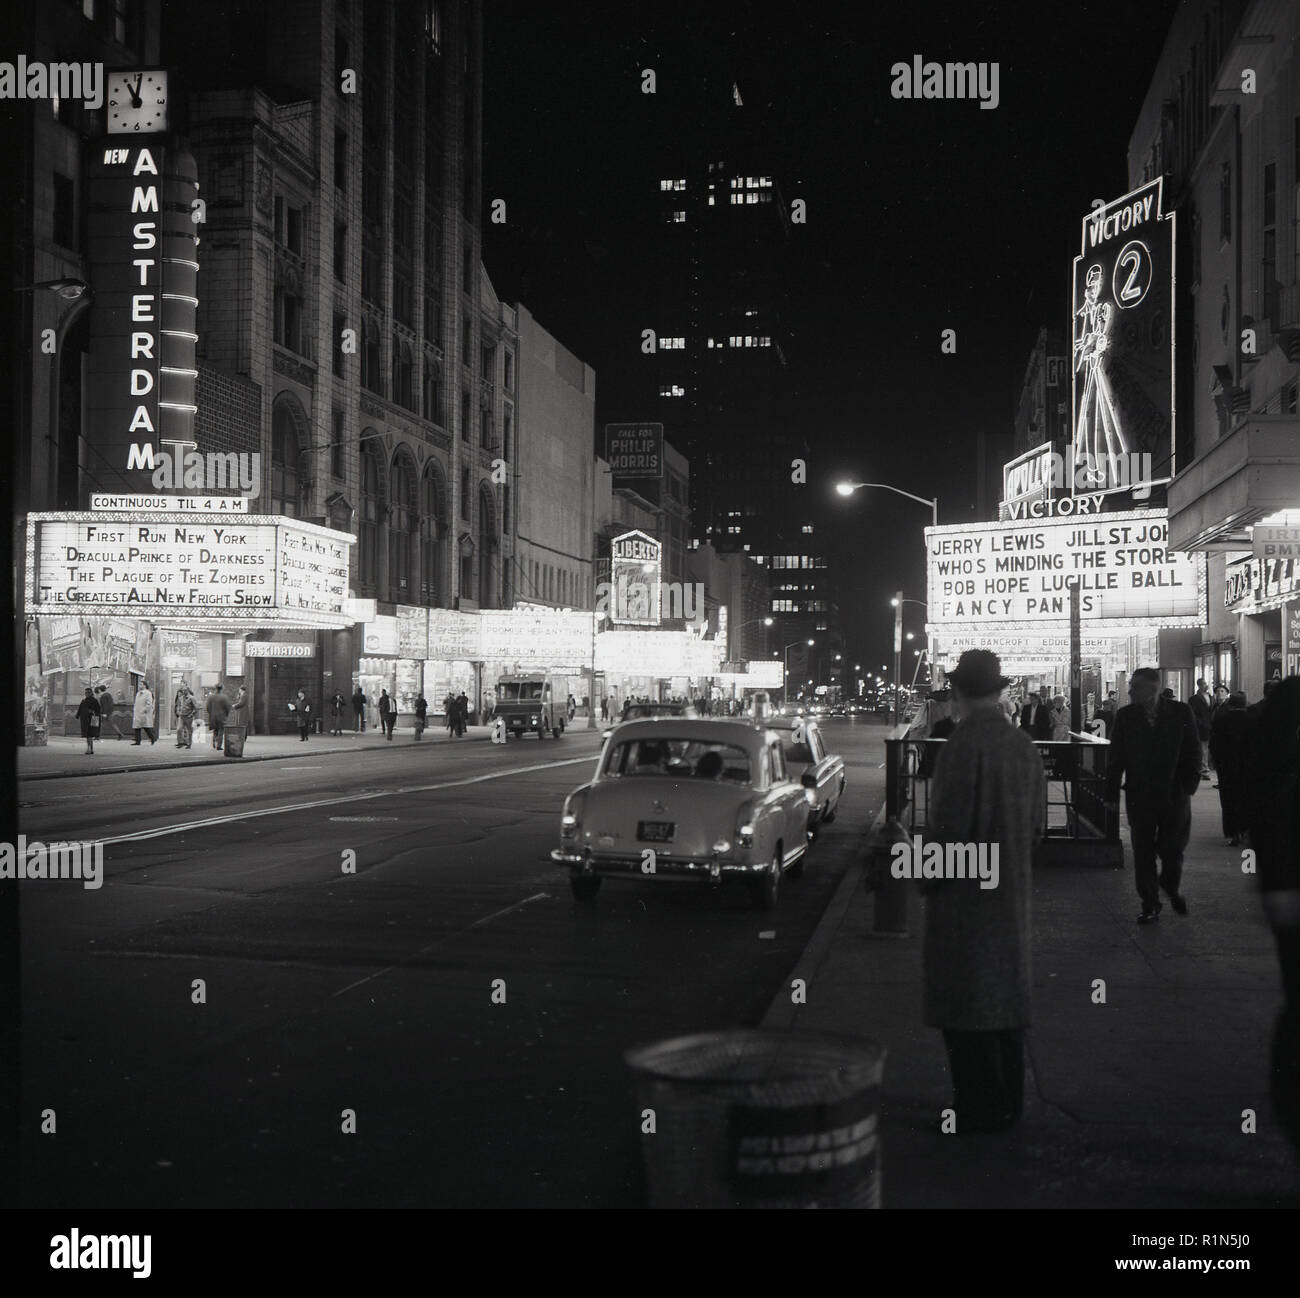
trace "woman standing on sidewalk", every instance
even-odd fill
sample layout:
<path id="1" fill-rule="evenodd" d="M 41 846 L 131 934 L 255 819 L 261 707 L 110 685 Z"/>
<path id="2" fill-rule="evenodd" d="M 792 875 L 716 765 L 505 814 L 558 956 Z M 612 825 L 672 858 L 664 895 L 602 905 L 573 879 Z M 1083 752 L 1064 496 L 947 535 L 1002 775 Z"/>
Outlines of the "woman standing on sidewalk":
<path id="1" fill-rule="evenodd" d="M 80 723 L 81 732 L 86 741 L 85 755 L 93 755 L 93 742 L 99 733 L 101 722 L 101 710 L 92 687 L 86 687 L 85 694 L 76 712 L 76 716 Z"/>

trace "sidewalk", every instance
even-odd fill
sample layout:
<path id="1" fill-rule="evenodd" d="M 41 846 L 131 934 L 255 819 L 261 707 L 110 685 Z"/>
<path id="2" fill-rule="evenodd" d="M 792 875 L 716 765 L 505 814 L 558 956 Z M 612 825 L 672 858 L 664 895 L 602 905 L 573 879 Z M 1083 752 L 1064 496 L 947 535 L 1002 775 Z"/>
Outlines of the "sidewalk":
<path id="1" fill-rule="evenodd" d="M 1228 847 L 1220 834 L 1218 795 L 1207 781 L 1193 799 L 1193 824 L 1182 884 L 1190 915 L 1176 917 L 1167 903 L 1156 925 L 1140 927 L 1126 829 L 1126 868 L 1038 867 L 1034 887 L 1034 1025 L 1027 1038 L 1026 1116 L 1010 1133 L 948 1136 L 927 1129 L 952 1102 L 942 1035 L 921 1023 L 921 897 L 910 895 L 908 939 L 872 938 L 873 898 L 863 887 L 864 861 L 851 867 L 791 977 L 806 979 L 807 1004 L 794 1006 L 787 990 L 772 1003 L 762 1026 L 874 1038 L 887 1049 L 882 1092 L 882 1203 L 884 1207 L 1125 1208 L 1300 1206 L 1300 1166 L 1276 1124 L 1268 1098 L 1267 1051 L 1281 995 L 1274 944 L 1261 912 L 1255 878 L 1241 871 L 1241 850 Z M 1243 1110 L 1254 1109 L 1257 1134 L 1243 1134 Z M 1104 980 L 1105 1004 L 1093 1003 L 1096 979 Z"/>
<path id="2" fill-rule="evenodd" d="M 378 729 L 357 733 L 349 731 L 340 736 L 313 733 L 305 744 L 295 735 L 255 735 L 247 737 L 242 759 L 228 758 L 210 746 L 206 730 L 201 740 L 197 734 L 192 749 L 177 749 L 173 735 L 160 735 L 155 745 L 146 740 L 138 748 L 128 739 L 96 740 L 94 755 L 85 755 L 85 741 L 78 737 L 51 737 L 45 747 L 22 747 L 18 749 L 19 781 L 223 764 L 232 766 L 255 761 L 300 759 L 334 753 L 357 753 L 375 750 L 489 742 L 489 726 L 468 726 L 465 736 L 452 741 L 444 728 L 428 728 L 417 742 L 410 727 L 399 725 L 389 742 Z M 528 741 L 513 739 L 513 745 Z"/>

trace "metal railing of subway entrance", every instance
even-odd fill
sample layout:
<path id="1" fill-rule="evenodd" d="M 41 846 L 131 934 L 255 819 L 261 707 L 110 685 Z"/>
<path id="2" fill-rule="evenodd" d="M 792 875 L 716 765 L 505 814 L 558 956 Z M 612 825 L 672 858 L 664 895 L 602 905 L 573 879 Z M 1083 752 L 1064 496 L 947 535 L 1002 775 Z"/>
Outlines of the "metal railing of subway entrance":
<path id="1" fill-rule="evenodd" d="M 1069 741 L 1034 741 L 1045 763 L 1046 839 L 1066 842 L 1119 843 L 1119 818 L 1117 810 L 1107 808 L 1105 800 L 1105 774 L 1109 743 L 1073 735 Z M 923 829 L 928 817 L 930 784 L 933 771 L 946 740 L 908 736 L 886 740 L 886 821 L 912 835 Z"/>

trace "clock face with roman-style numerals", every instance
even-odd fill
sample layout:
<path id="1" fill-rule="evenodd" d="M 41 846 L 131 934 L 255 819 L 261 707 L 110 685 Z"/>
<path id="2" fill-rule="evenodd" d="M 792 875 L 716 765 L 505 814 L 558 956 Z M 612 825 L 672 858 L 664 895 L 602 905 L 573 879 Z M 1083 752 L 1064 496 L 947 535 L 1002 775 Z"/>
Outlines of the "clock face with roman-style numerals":
<path id="1" fill-rule="evenodd" d="M 152 134 L 166 131 L 168 120 L 168 72 L 157 69 L 114 70 L 108 74 L 107 101 L 107 130 L 109 134 Z"/>

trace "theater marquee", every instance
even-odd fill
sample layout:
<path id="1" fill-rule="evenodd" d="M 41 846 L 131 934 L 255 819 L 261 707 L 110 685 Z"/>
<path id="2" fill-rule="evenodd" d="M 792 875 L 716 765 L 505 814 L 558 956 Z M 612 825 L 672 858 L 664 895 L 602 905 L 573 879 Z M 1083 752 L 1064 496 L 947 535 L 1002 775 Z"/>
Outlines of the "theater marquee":
<path id="1" fill-rule="evenodd" d="M 1078 583 L 1084 632 L 1114 629 L 1201 627 L 1207 620 L 1205 556 L 1168 550 L 1166 510 L 1116 512 L 1091 519 L 1068 519 L 963 525 L 927 529 L 929 619 L 927 630 L 946 636 L 986 623 L 1002 631 L 1056 631 L 1069 625 L 1071 584 Z"/>
<path id="2" fill-rule="evenodd" d="M 345 610 L 351 535 L 279 516 L 249 516 L 237 520 L 211 515 L 143 519 L 136 514 L 52 513 L 29 515 L 26 584 L 27 611 L 41 616 L 66 614 L 291 624 L 336 629 L 352 624 Z"/>

